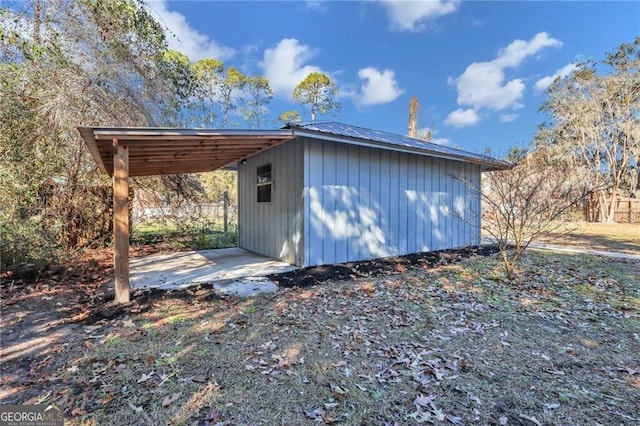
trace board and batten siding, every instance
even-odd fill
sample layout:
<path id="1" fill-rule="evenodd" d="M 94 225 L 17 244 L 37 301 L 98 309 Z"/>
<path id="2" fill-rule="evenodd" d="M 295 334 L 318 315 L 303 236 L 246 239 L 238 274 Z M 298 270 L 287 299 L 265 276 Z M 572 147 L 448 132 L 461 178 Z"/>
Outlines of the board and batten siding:
<path id="1" fill-rule="evenodd" d="M 303 266 L 303 159 L 303 145 L 295 140 L 291 140 L 247 159 L 245 164 L 238 164 L 238 199 L 239 247 L 298 266 Z M 257 168 L 268 164 L 272 165 L 272 196 L 270 203 L 257 203 Z"/>
<path id="2" fill-rule="evenodd" d="M 304 146 L 304 266 L 311 266 L 369 259 L 474 245 L 480 244 L 480 199 L 477 192 L 480 184 L 480 166 L 472 164 L 426 156 L 323 140 L 304 138 L 299 146 Z"/>

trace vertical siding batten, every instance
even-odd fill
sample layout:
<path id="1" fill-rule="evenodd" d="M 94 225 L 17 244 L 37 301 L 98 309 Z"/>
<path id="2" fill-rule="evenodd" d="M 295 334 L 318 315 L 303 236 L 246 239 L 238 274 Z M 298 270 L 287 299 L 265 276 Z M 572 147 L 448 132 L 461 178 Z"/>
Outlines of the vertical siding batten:
<path id="1" fill-rule="evenodd" d="M 424 230 L 428 215 L 427 215 L 425 199 L 425 164 L 426 156 L 421 156 L 416 158 L 416 204 L 415 208 L 416 210 L 416 223 L 415 236 L 416 234 L 415 245 L 418 252 L 429 250 L 425 240 L 425 230 Z"/>
<path id="2" fill-rule="evenodd" d="M 407 239 L 407 253 L 413 253 L 418 252 L 416 233 L 417 229 L 418 201 L 419 195 L 417 189 L 417 180 L 418 156 L 409 156 L 409 161 L 407 179 L 407 187 L 408 219 L 407 228 L 408 232 Z"/>
<path id="3" fill-rule="evenodd" d="M 360 147 L 353 145 L 348 145 L 346 149 L 348 160 L 347 159 L 348 169 L 348 176 L 347 187 L 349 191 L 350 209 L 348 220 L 352 228 L 352 232 L 347 245 L 347 259 L 344 261 L 349 261 L 357 259 L 361 259 L 360 254 L 360 243 L 361 233 L 359 227 L 360 219 L 357 211 L 360 203 L 359 184 L 359 166 L 360 162 L 359 153 Z"/>
<path id="4" fill-rule="evenodd" d="M 480 198 L 475 189 L 480 183 L 480 165 L 324 140 L 299 137 L 248 159 L 247 164 L 238 166 L 239 245 L 244 248 L 301 266 L 335 263 L 477 244 L 480 236 Z M 256 203 L 256 167 L 271 163 L 274 183 L 271 203 Z"/>
<path id="5" fill-rule="evenodd" d="M 409 155 L 405 153 L 401 153 L 399 156 L 400 163 L 399 164 L 399 178 L 398 183 L 399 205 L 398 207 L 399 211 L 398 242 L 398 247 L 399 253 L 408 253 L 408 210 L 409 206 L 407 197 L 408 179 Z"/>
<path id="6" fill-rule="evenodd" d="M 352 230 L 352 221 L 349 219 L 353 209 L 352 196 L 352 191 L 348 184 L 349 163 L 348 160 L 348 146 L 339 143 L 336 147 L 336 183 L 335 181 L 337 194 L 336 201 L 336 210 L 335 214 L 339 231 L 336 236 L 336 259 L 343 261 L 348 258 L 348 250 L 349 240 Z"/>
<path id="7" fill-rule="evenodd" d="M 359 167 L 358 190 L 359 204 L 354 208 L 358 222 L 358 231 L 360 241 L 359 248 L 359 257 L 362 259 L 370 259 L 373 257 L 369 246 L 367 243 L 369 235 L 369 231 L 371 226 L 370 201 L 370 184 L 371 180 L 370 155 L 371 148 L 367 147 L 359 147 Z"/>
<path id="8" fill-rule="evenodd" d="M 301 194 L 302 182 L 296 184 L 302 177 L 302 173 L 298 176 L 295 170 L 300 170 L 304 167 L 302 154 L 303 150 L 297 148 L 298 141 L 293 140 L 248 158 L 245 165 L 239 165 L 238 172 L 239 246 L 248 250 L 291 263 L 296 264 L 294 243 L 293 238 L 302 232 L 302 220 L 296 221 L 291 219 L 301 216 L 302 201 Z M 257 203 L 256 168 L 267 164 L 272 164 L 272 199 L 270 203 Z"/>
<path id="9" fill-rule="evenodd" d="M 304 258 L 301 266 L 309 266 L 312 264 L 311 257 L 311 224 L 310 226 L 311 211 L 309 189 L 311 186 L 311 145 L 308 138 L 304 138 L 304 161 L 302 173 L 303 173 L 304 188 L 302 196 L 302 201 L 304 205 L 302 217 L 303 239 L 302 249 Z"/>

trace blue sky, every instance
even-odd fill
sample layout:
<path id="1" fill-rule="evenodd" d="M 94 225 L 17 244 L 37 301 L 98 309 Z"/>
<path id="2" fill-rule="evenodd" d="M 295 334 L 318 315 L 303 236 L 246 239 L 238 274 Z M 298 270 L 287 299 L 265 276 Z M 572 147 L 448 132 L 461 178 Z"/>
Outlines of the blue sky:
<path id="1" fill-rule="evenodd" d="M 577 61 L 602 60 L 605 53 L 640 35 L 640 2 L 498 2 L 441 0 L 437 1 L 335 1 L 283 2 L 261 1 L 153 1 L 150 6 L 170 32 L 170 47 L 185 53 L 194 61 L 204 58 L 216 58 L 249 74 L 261 74 L 269 79 L 276 96 L 269 109 L 273 117 L 298 106 L 290 100 L 292 89 L 311 71 L 324 71 L 338 84 L 343 109 L 331 120 L 402 134 L 407 132 L 408 102 L 412 95 L 420 101 L 419 127 L 432 129 L 435 141 L 477 153 L 488 147 L 498 154 L 504 154 L 510 146 L 531 141 L 538 125 L 546 118 L 537 110 L 545 98 L 544 89 L 556 75 L 569 72 Z"/>

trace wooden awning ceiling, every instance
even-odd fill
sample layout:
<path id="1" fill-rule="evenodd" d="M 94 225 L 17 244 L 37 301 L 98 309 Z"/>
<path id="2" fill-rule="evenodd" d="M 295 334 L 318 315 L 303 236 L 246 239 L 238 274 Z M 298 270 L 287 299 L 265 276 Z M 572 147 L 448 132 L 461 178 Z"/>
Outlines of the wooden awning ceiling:
<path id="1" fill-rule="evenodd" d="M 113 176 L 114 166 L 114 144 L 127 147 L 129 160 L 129 176 L 139 176 L 205 172 L 221 169 L 286 141 L 294 138 L 293 130 L 230 130 L 208 129 L 143 128 L 111 127 L 79 127 L 78 129 L 98 166 L 103 172 Z"/>

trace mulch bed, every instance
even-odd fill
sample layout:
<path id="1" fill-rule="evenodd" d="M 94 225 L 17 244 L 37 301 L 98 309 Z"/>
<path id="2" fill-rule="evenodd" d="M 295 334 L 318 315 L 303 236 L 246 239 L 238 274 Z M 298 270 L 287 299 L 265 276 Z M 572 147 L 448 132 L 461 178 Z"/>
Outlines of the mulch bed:
<path id="1" fill-rule="evenodd" d="M 342 281 L 357 278 L 375 277 L 392 273 L 398 273 L 414 267 L 431 268 L 446 264 L 455 263 L 473 256 L 486 256 L 499 252 L 498 245 L 485 245 L 483 246 L 418 253 L 401 256 L 331 265 L 317 266 L 299 269 L 284 273 L 270 275 L 266 277 L 275 282 L 280 286 L 285 288 L 302 287 L 317 285 L 330 280 L 335 281 Z"/>

